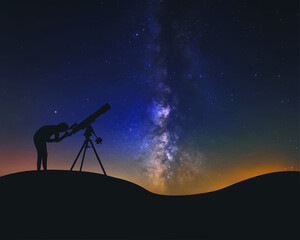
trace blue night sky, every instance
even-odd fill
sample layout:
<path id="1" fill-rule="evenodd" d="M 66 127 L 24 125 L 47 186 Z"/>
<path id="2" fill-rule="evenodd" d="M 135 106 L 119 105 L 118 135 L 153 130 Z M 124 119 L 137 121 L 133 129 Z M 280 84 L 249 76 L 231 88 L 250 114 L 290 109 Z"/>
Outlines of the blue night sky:
<path id="1" fill-rule="evenodd" d="M 0 2 L 0 110 L 0 175 L 34 169 L 36 165 L 36 154 L 33 142 L 33 135 L 38 128 L 44 125 L 66 122 L 70 125 L 83 120 L 107 102 L 111 104 L 111 110 L 99 117 L 93 125 L 97 134 L 103 138 L 103 144 L 96 146 L 108 175 L 132 181 L 154 192 L 172 194 L 198 193 L 213 190 L 256 175 L 274 171 L 299 170 L 298 156 L 299 152 L 299 71 L 298 48 L 299 10 L 298 1 L 277 1 L 273 2 L 251 1 L 115 1 L 13 1 Z M 48 169 L 69 169 L 84 140 L 82 131 L 58 144 L 48 144 Z M 85 171 L 102 172 L 91 150 L 83 167 Z"/>

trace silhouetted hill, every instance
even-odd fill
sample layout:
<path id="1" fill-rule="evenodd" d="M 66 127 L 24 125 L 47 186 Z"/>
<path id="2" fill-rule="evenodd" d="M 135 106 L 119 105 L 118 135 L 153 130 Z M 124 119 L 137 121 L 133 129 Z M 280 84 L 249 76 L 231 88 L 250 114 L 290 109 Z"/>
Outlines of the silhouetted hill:
<path id="1" fill-rule="evenodd" d="M 300 172 L 280 172 L 268 174 L 249 179 L 217 191 L 203 194 L 184 196 L 166 196 L 154 194 L 135 184 L 123 180 L 94 173 L 62 171 L 50 171 L 43 172 L 31 171 L 13 174 L 0 177 L 0 239 L 11 238 L 101 238 L 137 239 L 144 238 L 218 239 L 248 239 L 269 239 L 281 237 L 283 239 L 295 239 L 295 235 L 299 237 L 300 216 L 299 193 Z"/>

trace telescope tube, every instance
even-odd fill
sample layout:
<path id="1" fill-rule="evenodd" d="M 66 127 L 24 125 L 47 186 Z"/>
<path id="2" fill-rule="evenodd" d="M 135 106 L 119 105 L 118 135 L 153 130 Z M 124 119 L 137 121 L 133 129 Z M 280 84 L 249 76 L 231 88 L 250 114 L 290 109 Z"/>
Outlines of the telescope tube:
<path id="1" fill-rule="evenodd" d="M 111 106 L 107 103 L 101 107 L 94 113 L 77 125 L 73 127 L 71 134 L 75 134 L 76 133 L 80 130 L 84 129 L 89 125 L 95 121 L 99 116 L 107 112 L 107 111 L 111 109 Z"/>

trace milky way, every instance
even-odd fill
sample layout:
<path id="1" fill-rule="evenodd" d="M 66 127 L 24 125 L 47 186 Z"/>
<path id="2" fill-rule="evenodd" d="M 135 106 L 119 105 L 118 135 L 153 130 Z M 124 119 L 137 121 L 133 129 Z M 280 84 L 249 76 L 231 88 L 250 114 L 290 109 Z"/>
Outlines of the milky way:
<path id="1" fill-rule="evenodd" d="M 150 51 L 151 61 L 151 70 L 149 73 L 151 77 L 150 87 L 154 88 L 154 95 L 148 110 L 150 122 L 141 146 L 141 150 L 142 154 L 140 158 L 143 163 L 144 172 L 149 179 L 154 189 L 163 192 L 172 192 L 172 185 L 183 186 L 193 179 L 199 172 L 198 168 L 205 158 L 197 149 L 197 155 L 192 152 L 187 153 L 180 144 L 182 136 L 181 132 L 184 127 L 181 123 L 185 123 L 188 118 L 184 116 L 179 116 L 182 112 L 180 102 L 184 96 L 181 91 L 190 90 L 185 88 L 194 87 L 184 82 L 187 77 L 192 78 L 186 71 L 188 70 L 195 72 L 191 64 L 184 64 L 180 65 L 180 69 L 176 69 L 170 62 L 175 61 L 179 62 L 188 61 L 187 56 L 187 49 L 192 48 L 191 44 L 183 44 L 180 38 L 182 34 L 177 27 L 172 27 L 173 19 L 167 25 L 161 23 L 161 14 L 165 14 L 164 6 L 156 5 L 152 5 L 153 15 L 149 18 L 148 26 L 152 35 L 152 42 Z M 166 37 L 164 32 L 169 32 L 168 28 L 173 28 L 171 31 L 174 38 L 173 42 L 166 42 L 164 38 Z M 183 89 L 178 91 L 178 83 L 182 84 Z M 176 58 L 171 59 L 175 52 Z M 174 51 L 173 46 L 177 46 Z M 192 106 L 183 106 L 189 108 Z M 197 121 L 200 119 L 193 119 Z"/>

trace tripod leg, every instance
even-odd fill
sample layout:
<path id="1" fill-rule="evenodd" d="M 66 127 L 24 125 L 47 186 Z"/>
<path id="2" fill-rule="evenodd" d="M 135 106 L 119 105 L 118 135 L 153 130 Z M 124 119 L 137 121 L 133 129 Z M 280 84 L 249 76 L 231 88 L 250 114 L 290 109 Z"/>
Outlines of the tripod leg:
<path id="1" fill-rule="evenodd" d="M 87 141 L 85 140 L 77 156 L 76 157 L 74 162 L 70 170 L 71 172 L 76 163 L 85 145 L 86 143 L 87 145 Z"/>
<path id="2" fill-rule="evenodd" d="M 107 175 L 103 166 L 98 155 L 94 146 L 94 145 L 90 139 L 89 140 L 90 142 L 95 154 L 100 165 L 105 176 L 106 175 L 107 177 Z"/>
<path id="3" fill-rule="evenodd" d="M 88 147 L 88 141 L 87 141 L 85 146 L 83 154 L 80 168 L 80 172 L 81 172 L 84 160 L 86 152 L 86 150 Z"/>

